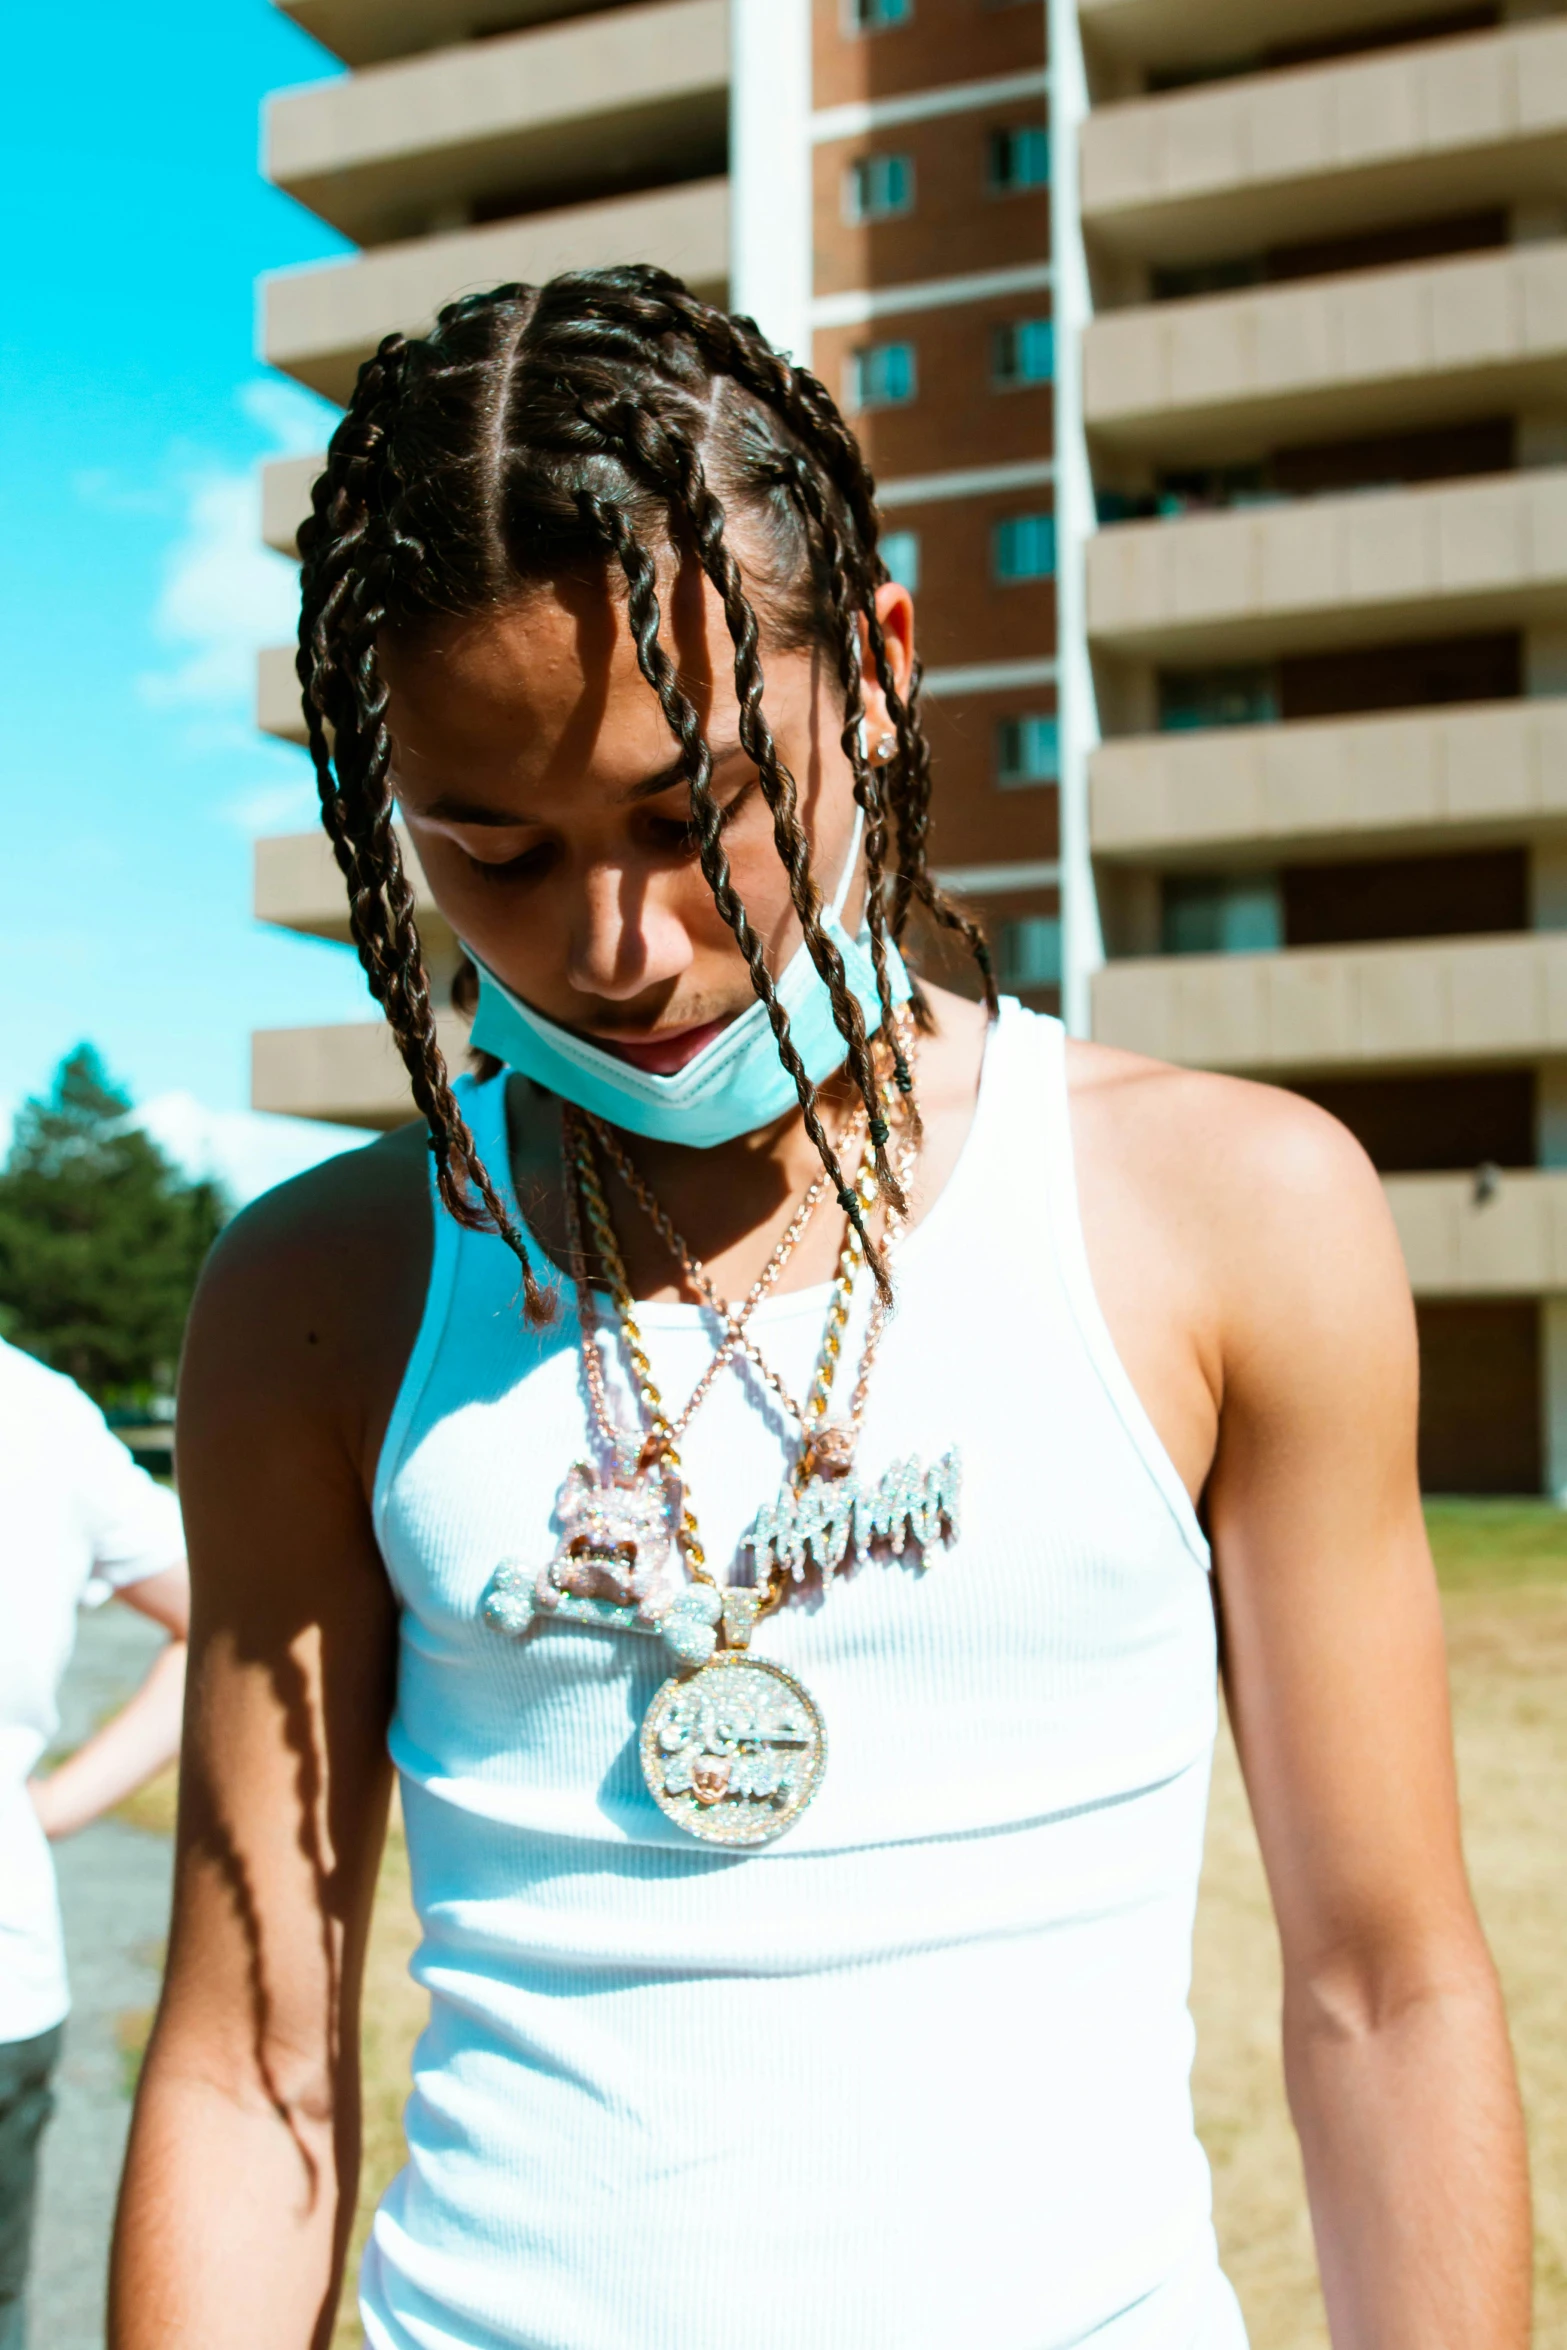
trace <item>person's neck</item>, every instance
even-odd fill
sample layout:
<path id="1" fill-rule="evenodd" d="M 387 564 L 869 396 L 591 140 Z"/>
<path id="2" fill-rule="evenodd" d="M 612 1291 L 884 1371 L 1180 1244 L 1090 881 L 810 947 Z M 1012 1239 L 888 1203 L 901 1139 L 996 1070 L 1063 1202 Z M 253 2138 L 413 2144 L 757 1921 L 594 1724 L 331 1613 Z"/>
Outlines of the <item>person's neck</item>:
<path id="1" fill-rule="evenodd" d="M 671 1222 L 704 1264 L 722 1295 L 744 1295 L 824 1166 L 799 1110 L 765 1127 L 701 1151 L 633 1135 L 617 1135 L 620 1146 Z M 599 1151 L 601 1171 L 631 1284 L 636 1295 L 695 1303 L 698 1296 L 605 1152 Z M 841 1243 L 843 1219 L 830 1190 L 820 1202 L 781 1287 L 804 1287 L 832 1277 Z M 851 1130 L 860 1099 L 846 1079 L 838 1076 L 819 1089 L 819 1113 L 852 1183 L 858 1168 L 861 1140 Z"/>
<path id="2" fill-rule="evenodd" d="M 721 1145 L 699 1150 L 624 1133 L 618 1137 L 630 1160 L 723 1296 L 741 1298 L 758 1275 L 823 1165 L 799 1110 L 782 1119 Z M 926 1134 L 917 1192 L 932 1197 L 957 1154 L 971 1116 L 984 1028 L 980 1009 L 945 997 L 949 1007 L 921 1049 L 918 1096 Z M 512 1078 L 508 1105 L 513 1169 L 528 1221 L 559 1265 L 566 1263 L 559 1101 L 523 1080 Z M 696 1294 L 640 1206 L 601 1151 L 601 1173 L 632 1291 L 638 1298 L 695 1303 Z M 778 1295 L 832 1280 L 845 1231 L 843 1213 L 828 1191 L 777 1285 Z M 855 1088 L 842 1073 L 818 1089 L 821 1118 L 835 1144 L 842 1143 L 860 1105 Z M 852 1181 L 859 1165 L 862 1132 L 849 1140 L 843 1173 Z"/>

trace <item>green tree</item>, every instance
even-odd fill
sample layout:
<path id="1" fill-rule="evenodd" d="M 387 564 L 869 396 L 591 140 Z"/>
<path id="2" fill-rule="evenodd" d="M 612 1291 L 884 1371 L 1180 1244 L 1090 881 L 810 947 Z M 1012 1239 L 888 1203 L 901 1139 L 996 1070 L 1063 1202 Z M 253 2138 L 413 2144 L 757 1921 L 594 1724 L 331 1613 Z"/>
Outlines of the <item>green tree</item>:
<path id="1" fill-rule="evenodd" d="M 132 1120 L 132 1099 L 110 1078 L 94 1048 L 84 1043 L 60 1062 L 47 1097 L 28 1099 L 16 1119 L 11 1147 L 0 1176 L 0 1332 L 76 1380 L 102 1404 L 144 1404 L 171 1386 L 190 1299 L 200 1267 L 230 1208 L 218 1185 L 188 1179 Z"/>

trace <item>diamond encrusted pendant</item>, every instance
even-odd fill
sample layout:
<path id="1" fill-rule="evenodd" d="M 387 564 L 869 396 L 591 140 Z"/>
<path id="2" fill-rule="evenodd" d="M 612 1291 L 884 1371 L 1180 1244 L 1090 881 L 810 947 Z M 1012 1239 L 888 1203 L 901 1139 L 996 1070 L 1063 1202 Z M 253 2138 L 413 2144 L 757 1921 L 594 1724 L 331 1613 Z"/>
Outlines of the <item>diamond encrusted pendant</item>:
<path id="1" fill-rule="evenodd" d="M 874 1486 L 865 1486 L 852 1474 L 812 1477 L 801 1490 L 786 1485 L 774 1503 L 761 1509 L 741 1545 L 753 1552 L 759 1581 L 775 1568 L 801 1582 L 812 1566 L 825 1585 L 841 1568 L 852 1541 L 862 1550 L 883 1545 L 899 1558 L 911 1544 L 920 1550 L 922 1564 L 929 1561 L 937 1544 L 954 1545 L 960 1534 L 961 1458 L 953 1448 L 928 1469 L 914 1457 L 894 1464 Z"/>
<path id="2" fill-rule="evenodd" d="M 821 1711 L 795 1676 L 741 1647 L 723 1648 L 695 1674 L 674 1676 L 661 1686 L 645 1717 L 640 1738 L 641 1767 L 653 1799 L 676 1826 L 704 1843 L 741 1849 L 767 1843 L 785 1832 L 814 1798 L 827 1760 L 827 1734 Z"/>
<path id="3" fill-rule="evenodd" d="M 563 1529 L 553 1554 L 541 1569 L 518 1557 L 501 1561 L 486 1587 L 479 1612 L 491 1630 L 520 1640 L 536 1623 L 552 1620 L 661 1637 L 674 1662 L 689 1669 L 706 1663 L 717 1647 L 722 1601 L 715 1586 L 685 1582 L 673 1531 L 667 1487 L 646 1472 L 630 1439 L 608 1475 L 586 1461 L 574 1464 L 559 1492 L 555 1511 Z"/>
<path id="4" fill-rule="evenodd" d="M 669 1499 L 661 1481 L 647 1474 L 629 1451 L 607 1475 L 588 1462 L 574 1464 L 560 1490 L 555 1509 L 562 1531 L 553 1556 L 537 1571 L 519 1559 L 501 1562 L 486 1591 L 482 1614 L 493 1629 L 515 1635 L 525 1632 L 536 1615 L 655 1632 L 685 1583 L 670 1522 Z"/>

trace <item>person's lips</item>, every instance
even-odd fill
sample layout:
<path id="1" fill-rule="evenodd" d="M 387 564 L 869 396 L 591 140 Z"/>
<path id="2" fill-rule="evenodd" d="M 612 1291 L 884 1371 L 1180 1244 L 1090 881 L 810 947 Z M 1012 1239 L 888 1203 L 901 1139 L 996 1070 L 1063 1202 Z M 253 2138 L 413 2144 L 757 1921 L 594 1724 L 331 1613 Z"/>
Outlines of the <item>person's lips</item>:
<path id="1" fill-rule="evenodd" d="M 667 1075 L 678 1073 L 714 1038 L 730 1023 L 726 1017 L 682 1029 L 620 1036 L 596 1033 L 591 1041 L 645 1073 Z"/>

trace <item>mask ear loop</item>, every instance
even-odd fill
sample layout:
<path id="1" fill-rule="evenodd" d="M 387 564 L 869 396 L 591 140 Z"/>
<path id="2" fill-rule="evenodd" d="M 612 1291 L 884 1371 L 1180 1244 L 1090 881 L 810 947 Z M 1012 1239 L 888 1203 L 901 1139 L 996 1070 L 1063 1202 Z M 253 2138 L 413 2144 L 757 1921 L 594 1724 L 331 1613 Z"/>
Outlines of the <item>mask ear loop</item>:
<path id="1" fill-rule="evenodd" d="M 856 799 L 854 824 L 847 856 L 828 913 L 829 919 L 841 929 L 841 916 L 853 878 L 858 870 L 865 823 L 865 810 Z M 900 1093 L 906 1097 L 912 1095 L 912 1078 L 894 1032 L 885 1039 L 893 1053 L 895 1077 Z M 874 1114 L 868 1130 L 873 1144 L 878 1150 L 884 1147 L 891 1133 L 885 1118 Z M 856 724 L 857 743 L 862 762 L 867 758 L 868 732 L 863 714 Z"/>
<path id="2" fill-rule="evenodd" d="M 856 822 L 848 860 L 832 911 L 836 919 L 846 899 L 849 879 L 857 862 L 864 829 L 864 810 L 856 800 Z M 895 1082 L 917 1122 L 917 1112 L 912 1108 L 913 1077 L 896 1035 L 888 1036 L 887 1042 L 893 1053 Z M 861 764 L 868 764 L 869 742 L 867 722 L 863 712 L 856 722 L 856 741 Z M 883 736 L 879 754 L 892 738 Z M 885 1126 L 878 1118 L 873 1125 Z"/>
<path id="3" fill-rule="evenodd" d="M 864 811 L 856 801 L 854 824 L 846 859 L 831 902 L 827 910 L 829 919 L 836 924 L 840 924 L 843 909 L 853 880 L 858 869 L 864 830 Z"/>

